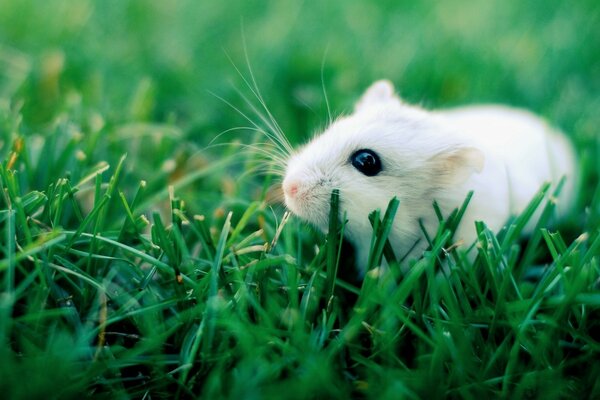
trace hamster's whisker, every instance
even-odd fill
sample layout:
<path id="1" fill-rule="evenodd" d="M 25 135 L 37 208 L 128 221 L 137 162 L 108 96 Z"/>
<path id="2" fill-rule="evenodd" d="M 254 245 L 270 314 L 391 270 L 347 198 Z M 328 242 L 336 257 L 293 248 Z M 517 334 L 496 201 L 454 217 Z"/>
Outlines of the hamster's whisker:
<path id="1" fill-rule="evenodd" d="M 324 71 L 325 63 L 329 48 L 329 46 L 327 46 L 324 53 L 321 65 L 320 78 L 321 76 L 321 84 L 324 97 L 327 110 L 327 114 L 329 123 L 330 124 L 333 122 L 331 110 L 324 79 Z"/>
<path id="2" fill-rule="evenodd" d="M 260 128 L 249 126 L 241 126 L 237 127 L 233 127 L 225 130 L 219 133 L 208 143 L 208 148 L 222 136 L 229 133 L 237 131 L 246 131 L 258 133 L 265 135 L 265 132 Z"/>
<path id="3" fill-rule="evenodd" d="M 274 159 L 279 161 L 283 165 L 287 165 L 287 161 L 289 160 L 289 156 L 278 147 L 271 142 L 262 142 L 258 143 L 251 145 L 251 146 L 261 153 L 266 155 L 270 158 L 274 158 Z"/>
<path id="4" fill-rule="evenodd" d="M 290 155 L 293 151 L 293 148 L 276 120 L 270 111 L 261 93 L 255 78 L 249 58 L 244 38 L 242 38 L 243 42 L 244 52 L 245 59 L 250 77 L 250 82 L 240 70 L 236 64 L 226 52 L 226 55 L 232 65 L 246 86 L 258 101 L 268 117 L 268 120 L 240 90 L 234 87 L 236 91 L 252 110 L 273 133 L 276 142 L 278 142 Z"/>
<path id="5" fill-rule="evenodd" d="M 269 159 L 273 159 L 283 166 L 287 165 L 287 161 L 289 160 L 289 156 L 285 153 L 277 146 L 271 142 L 256 142 L 258 143 L 244 145 L 248 148 L 252 149 L 256 152 L 265 156 Z"/>
<path id="6" fill-rule="evenodd" d="M 235 89 L 240 97 L 243 99 L 254 113 L 267 127 L 270 131 L 266 131 L 264 132 L 267 136 L 281 147 L 289 155 L 293 153 L 293 149 L 287 138 L 271 114 L 268 110 L 266 105 L 262 99 L 260 99 L 261 105 L 266 111 L 268 118 L 239 90 Z"/>
<path id="7" fill-rule="evenodd" d="M 250 61 L 246 44 L 245 37 L 242 37 L 242 39 L 244 54 L 248 70 L 253 85 L 249 85 L 246 79 L 242 75 L 242 78 L 252 92 L 258 100 L 271 121 L 275 129 L 274 130 L 280 137 L 282 141 L 286 146 L 288 150 L 288 154 L 292 154 L 293 149 L 283 131 L 276 120 L 273 116 L 268 107 L 261 93 L 255 78 Z"/>
<path id="8" fill-rule="evenodd" d="M 235 111 L 243 118 L 256 128 L 256 129 L 261 130 L 262 128 L 257 124 L 249 117 L 239 108 L 234 105 L 229 101 L 217 94 L 211 91 L 209 91 L 210 94 L 221 101 Z"/>
<path id="9" fill-rule="evenodd" d="M 249 166 L 246 165 L 246 167 L 240 178 L 245 177 L 251 175 L 272 176 L 278 178 L 283 178 L 284 174 L 284 170 L 281 166 L 277 168 L 275 165 L 268 163 L 260 163 L 260 164 Z"/>
<path id="10" fill-rule="evenodd" d="M 269 196 L 270 196 L 270 198 L 273 202 L 284 203 L 285 200 L 284 195 L 282 191 L 272 191 Z"/>
<path id="11" fill-rule="evenodd" d="M 261 162 L 262 160 L 256 160 L 260 162 L 257 165 L 250 167 L 251 170 L 261 171 L 269 173 L 273 173 L 279 176 L 283 176 L 286 167 L 282 165 L 275 162 L 271 162 L 270 160 L 265 160 L 267 162 Z"/>
<path id="12" fill-rule="evenodd" d="M 224 143 L 214 143 L 206 147 L 204 150 L 214 148 L 232 146 L 242 148 L 240 154 L 249 158 L 259 156 L 254 161 L 258 163 L 261 168 L 265 169 L 269 169 L 274 172 L 279 176 L 283 175 L 287 161 L 287 157 L 282 155 L 279 149 L 277 148 L 270 142 L 254 144 L 248 144 L 237 142 L 226 142 Z M 248 161 L 248 159 L 241 159 L 232 162 L 241 164 Z"/>
<path id="13" fill-rule="evenodd" d="M 274 164 L 282 168 L 285 168 L 287 161 L 287 157 L 278 152 L 276 148 L 271 148 L 271 150 L 265 142 L 261 144 L 240 144 L 240 147 L 242 147 L 249 152 L 255 154 L 265 157 L 267 162 L 270 164 Z"/>
<path id="14" fill-rule="evenodd" d="M 223 102 L 239 114 L 243 118 L 247 121 L 259 132 L 263 133 L 266 137 L 280 148 L 282 152 L 288 155 L 291 154 L 292 150 L 291 146 L 285 137 L 285 136 L 280 133 L 271 133 L 265 130 L 261 127 L 253 120 L 240 109 L 227 100 L 218 95 L 213 92 L 208 92 L 212 95 Z M 258 114 L 261 119 L 267 124 L 269 124 L 253 105 L 249 103 L 254 112 Z M 249 100 L 245 98 L 241 95 L 245 101 L 249 102 Z"/>
<path id="15" fill-rule="evenodd" d="M 255 174 L 260 175 L 270 175 L 275 176 L 282 177 L 284 173 L 283 171 L 278 169 L 272 168 L 272 166 L 264 165 L 258 165 L 252 167 L 246 170 Z"/>
<path id="16" fill-rule="evenodd" d="M 263 175 L 273 175 L 281 177 L 285 174 L 283 170 L 276 169 L 271 166 L 266 165 L 262 166 L 258 165 L 250 169 L 254 172 Z"/>

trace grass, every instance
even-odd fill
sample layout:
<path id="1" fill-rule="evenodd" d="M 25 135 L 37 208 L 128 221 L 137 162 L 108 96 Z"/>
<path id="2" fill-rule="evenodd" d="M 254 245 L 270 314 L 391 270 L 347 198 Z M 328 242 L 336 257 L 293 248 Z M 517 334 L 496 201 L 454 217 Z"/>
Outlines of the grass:
<path id="1" fill-rule="evenodd" d="M 600 73 L 600 9 L 596 1 L 470 2 L 292 2 L 233 2 L 55 1 L 44 3 L 20 0 L 0 2 L 0 390 L 5 398 L 78 398 L 85 396 L 132 398 L 275 398 L 488 398 L 600 398 L 600 133 Z M 264 101 L 294 146 L 325 125 L 329 110 L 341 114 L 373 79 L 390 77 L 408 101 L 435 107 L 481 102 L 500 102 L 525 107 L 547 117 L 570 135 L 580 154 L 580 196 L 569 217 L 559 225 L 551 224 L 554 203 L 544 201 L 545 186 L 526 211 L 495 234 L 478 222 L 477 260 L 468 260 L 453 244 L 452 235 L 465 208 L 441 218 L 440 230 L 428 236 L 430 248 L 419 260 L 395 260 L 386 238 L 398 201 L 370 215 L 374 230 L 369 270 L 361 281 L 351 271 L 352 253 L 341 239 L 346 217 L 338 209 L 338 196 L 333 193 L 329 235 L 322 235 L 289 215 L 271 199 L 276 177 L 250 173 L 262 166 L 260 153 L 240 151 L 240 143 L 255 145 L 264 139 L 252 129 L 224 133 L 216 145 L 211 141 L 222 132 L 255 123 L 263 130 L 273 121 L 261 119 L 237 92 L 259 106 L 229 59 L 247 76 L 243 39 Z M 533 235 L 524 239 L 520 233 L 538 207 L 544 210 Z M 219 98 L 251 117 L 249 122 Z M 390 268 L 378 267 L 384 257 Z"/>

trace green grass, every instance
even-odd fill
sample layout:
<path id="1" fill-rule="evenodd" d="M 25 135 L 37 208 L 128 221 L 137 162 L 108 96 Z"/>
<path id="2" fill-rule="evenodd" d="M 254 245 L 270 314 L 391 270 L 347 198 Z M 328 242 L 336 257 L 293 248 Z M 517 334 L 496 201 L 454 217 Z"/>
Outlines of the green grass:
<path id="1" fill-rule="evenodd" d="M 108 398 L 219 397 L 240 398 L 593 398 L 600 397 L 600 113 L 600 6 L 594 1 L 403 2 L 263 2 L 0 1 L 0 394 L 9 399 L 103 397 Z M 265 139 L 251 129 L 223 132 L 251 124 L 219 97 L 268 130 L 247 100 L 260 105 L 241 77 L 249 78 L 248 61 L 268 108 L 293 144 L 298 144 L 327 124 L 329 108 L 334 116 L 350 110 L 354 100 L 371 81 L 384 77 L 393 80 L 406 100 L 433 108 L 483 102 L 500 102 L 528 108 L 548 118 L 570 135 L 580 154 L 580 196 L 569 217 L 558 226 L 550 224 L 554 204 L 543 201 L 544 187 L 529 209 L 496 234 L 478 222 L 477 258 L 473 263 L 453 246 L 452 236 L 464 209 L 442 218 L 439 232 L 429 232 L 430 248 L 421 259 L 396 262 L 386 239 L 398 201 L 370 215 L 374 230 L 370 268 L 362 282 L 351 271 L 352 253 L 341 240 L 345 218 L 333 193 L 329 235 L 320 234 L 270 200 L 277 177 L 252 174 L 263 165 L 260 153 L 242 151 L 238 143 L 255 144 Z M 539 207 L 545 208 L 534 235 L 526 239 L 519 233 Z M 383 257 L 389 261 L 389 269 L 378 268 Z"/>

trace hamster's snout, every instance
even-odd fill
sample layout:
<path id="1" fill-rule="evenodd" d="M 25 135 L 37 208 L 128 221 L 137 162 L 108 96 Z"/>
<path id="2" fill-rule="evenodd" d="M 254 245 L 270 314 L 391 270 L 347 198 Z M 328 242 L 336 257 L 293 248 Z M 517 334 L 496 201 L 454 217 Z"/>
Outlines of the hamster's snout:
<path id="1" fill-rule="evenodd" d="M 284 200 L 287 208 L 299 216 L 303 203 L 304 204 L 303 198 L 305 194 L 303 188 L 301 194 L 301 182 L 288 176 L 284 180 L 282 184 L 282 188 L 284 196 Z"/>
<path id="2" fill-rule="evenodd" d="M 299 217 L 310 222 L 323 229 L 327 228 L 329 209 L 329 203 L 331 191 L 331 186 L 323 177 L 306 177 L 307 174 L 291 172 L 284 179 L 281 186 L 284 196 L 284 201 L 288 210 Z"/>
<path id="3" fill-rule="evenodd" d="M 297 195 L 298 191 L 298 186 L 299 186 L 298 182 L 291 180 L 287 179 L 283 181 L 282 187 L 284 194 L 288 197 L 293 198 Z"/>

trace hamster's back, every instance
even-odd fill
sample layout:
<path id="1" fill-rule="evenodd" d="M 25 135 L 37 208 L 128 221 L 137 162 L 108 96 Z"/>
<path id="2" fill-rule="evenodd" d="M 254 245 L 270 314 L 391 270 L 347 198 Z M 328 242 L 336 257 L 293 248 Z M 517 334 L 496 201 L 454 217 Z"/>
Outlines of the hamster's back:
<path id="1" fill-rule="evenodd" d="M 558 208 L 560 215 L 565 213 L 574 201 L 575 176 L 575 158 L 573 149 L 568 139 L 542 119 L 527 111 L 501 106 L 490 106 L 465 107 L 437 112 L 438 116 L 446 120 L 456 130 L 456 134 L 463 136 L 465 141 L 484 152 L 486 163 L 481 178 L 485 179 L 486 173 L 492 176 L 498 176 L 490 169 L 505 168 L 511 204 L 511 214 L 517 214 L 521 212 L 539 189 L 543 183 L 550 182 L 555 186 L 564 175 L 567 180 L 561 192 Z"/>

